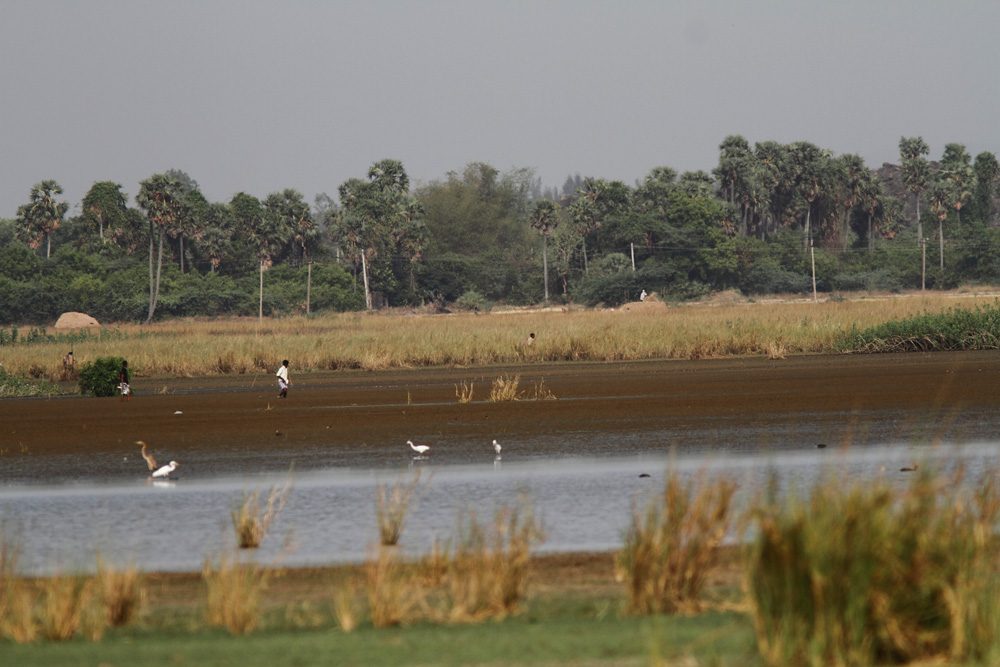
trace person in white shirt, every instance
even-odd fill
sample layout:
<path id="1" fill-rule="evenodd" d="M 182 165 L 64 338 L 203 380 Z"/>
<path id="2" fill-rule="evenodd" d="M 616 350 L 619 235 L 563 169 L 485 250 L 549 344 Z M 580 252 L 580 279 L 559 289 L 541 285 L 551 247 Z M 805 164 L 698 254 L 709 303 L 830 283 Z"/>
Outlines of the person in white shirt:
<path id="1" fill-rule="evenodd" d="M 288 375 L 288 368 L 289 362 L 286 358 L 282 363 L 281 367 L 277 370 L 276 375 L 279 387 L 279 392 L 278 397 L 283 398 L 287 398 L 287 392 L 289 384 Z"/>

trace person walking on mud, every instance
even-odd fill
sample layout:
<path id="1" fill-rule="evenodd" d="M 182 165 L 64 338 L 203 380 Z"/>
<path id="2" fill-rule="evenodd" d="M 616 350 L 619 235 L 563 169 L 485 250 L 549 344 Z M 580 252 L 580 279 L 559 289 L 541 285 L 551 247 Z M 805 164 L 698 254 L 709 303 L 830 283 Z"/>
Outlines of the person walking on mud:
<path id="1" fill-rule="evenodd" d="M 279 389 L 278 398 L 287 398 L 287 393 L 289 384 L 288 375 L 288 368 L 289 362 L 286 358 L 282 363 L 276 373 Z"/>
<path id="2" fill-rule="evenodd" d="M 129 370 L 128 372 L 127 361 L 123 360 L 122 363 L 119 374 L 119 386 L 121 393 L 121 397 L 120 401 L 130 401 Z"/>

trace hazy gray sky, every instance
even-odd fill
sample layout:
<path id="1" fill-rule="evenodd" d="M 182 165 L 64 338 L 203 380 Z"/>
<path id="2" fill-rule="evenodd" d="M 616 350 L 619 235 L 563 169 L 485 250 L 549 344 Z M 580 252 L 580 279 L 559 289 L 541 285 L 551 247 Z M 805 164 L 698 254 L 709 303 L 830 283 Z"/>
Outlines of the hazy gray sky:
<path id="1" fill-rule="evenodd" d="M 335 197 L 338 186 L 382 158 L 401 159 L 414 184 L 432 181 L 477 160 L 501 169 L 533 167 L 545 186 L 560 187 L 570 173 L 634 182 L 656 166 L 710 170 L 717 162 L 719 143 L 729 134 L 742 134 L 751 142 L 808 140 L 837 154 L 860 153 L 871 167 L 898 160 L 899 137 L 922 135 L 936 160 L 947 142 L 962 142 L 973 155 L 985 150 L 1000 154 L 1000 43 L 1000 3 L 989 0 L 778 0 L 465 2 L 440 0 L 262 1 L 0 0 L 0 217 L 13 217 L 34 183 L 51 177 L 63 185 L 72 213 L 94 181 L 113 180 L 134 198 L 140 180 L 173 167 L 190 173 L 211 201 L 227 201 L 240 190 L 259 196 L 293 186 L 311 202 L 319 191 Z"/>

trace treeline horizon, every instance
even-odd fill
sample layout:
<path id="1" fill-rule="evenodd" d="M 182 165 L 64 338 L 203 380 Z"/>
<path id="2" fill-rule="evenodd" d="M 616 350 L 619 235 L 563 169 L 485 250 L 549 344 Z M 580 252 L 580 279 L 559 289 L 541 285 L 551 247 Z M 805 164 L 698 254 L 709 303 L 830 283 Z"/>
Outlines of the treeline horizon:
<path id="1" fill-rule="evenodd" d="M 163 317 L 301 313 L 430 304 L 487 310 L 495 303 L 523 305 L 547 302 L 616 305 L 636 298 L 642 290 L 673 302 L 696 298 L 715 290 L 735 289 L 748 296 L 813 291 L 825 292 L 953 288 L 965 284 L 997 284 L 1000 271 L 1000 232 L 996 229 L 1000 166 L 992 152 L 971 155 L 962 144 L 947 144 L 939 160 L 930 161 L 928 147 L 921 137 L 900 138 L 900 162 L 869 169 L 859 155 L 834 153 L 807 142 L 751 142 L 732 134 L 719 145 L 719 164 L 710 172 L 656 167 L 635 185 L 596 177 L 569 176 L 561 189 L 544 189 L 530 168 L 500 171 L 481 161 L 412 189 L 403 163 L 387 158 L 338 186 L 337 200 L 321 192 L 310 206 L 293 187 L 260 198 L 240 191 L 227 202 L 209 202 L 191 176 L 174 168 L 142 180 L 133 203 L 120 184 L 97 180 L 80 203 L 81 214 L 72 217 L 56 180 L 33 184 L 15 219 L 0 220 L 0 323 L 45 323 L 67 310 L 85 311 L 105 321 L 149 321 Z"/>

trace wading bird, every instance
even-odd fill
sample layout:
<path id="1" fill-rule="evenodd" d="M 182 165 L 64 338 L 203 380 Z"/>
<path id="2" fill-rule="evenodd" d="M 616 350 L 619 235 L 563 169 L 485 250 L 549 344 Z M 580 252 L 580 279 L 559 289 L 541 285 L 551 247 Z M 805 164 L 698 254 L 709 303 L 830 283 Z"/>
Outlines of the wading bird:
<path id="1" fill-rule="evenodd" d="M 141 445 L 141 449 L 142 455 L 146 462 L 150 472 L 150 476 L 154 478 L 167 478 L 177 468 L 178 464 L 176 461 L 172 461 L 168 464 L 163 466 L 158 466 L 157 462 L 153 455 L 147 452 L 146 447 L 146 443 L 142 441 L 137 441 L 136 444 Z"/>
<path id="2" fill-rule="evenodd" d="M 410 440 L 408 440 L 407 443 L 412 449 L 420 455 L 424 454 L 431 448 L 426 445 L 416 445 Z"/>
<path id="3" fill-rule="evenodd" d="M 502 447 L 501 446 L 497 441 L 495 438 L 492 443 L 495 451 L 498 456 L 500 455 Z"/>

